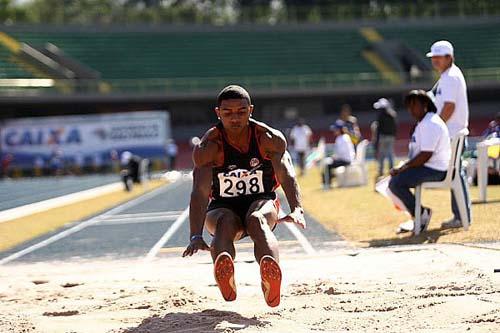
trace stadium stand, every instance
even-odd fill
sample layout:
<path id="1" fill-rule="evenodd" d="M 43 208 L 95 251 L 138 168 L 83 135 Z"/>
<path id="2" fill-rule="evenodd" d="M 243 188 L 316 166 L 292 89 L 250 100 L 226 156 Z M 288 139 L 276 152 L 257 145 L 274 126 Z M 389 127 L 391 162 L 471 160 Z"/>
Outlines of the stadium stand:
<path id="1" fill-rule="evenodd" d="M 19 65 L 15 62 L 10 51 L 0 44 L 0 79 L 13 78 L 33 78 L 33 74 L 25 70 Z"/>
<path id="2" fill-rule="evenodd" d="M 68 54 L 102 73 L 104 79 L 207 77 L 288 75 L 373 72 L 373 68 L 362 58 L 361 51 L 366 43 L 355 29 L 344 29 L 340 31 L 333 30 L 287 31 L 244 31 L 222 32 L 158 32 L 148 33 L 126 32 L 101 33 L 91 32 L 19 32 L 10 34 L 20 41 L 36 45 L 42 45 L 48 42 L 55 44 Z"/>
<path id="3" fill-rule="evenodd" d="M 500 22 L 495 23 L 489 23 L 469 25 L 465 24 L 445 25 L 409 25 L 404 28 L 388 25 L 378 28 L 379 33 L 386 39 L 393 39 L 404 40 L 407 44 L 425 54 L 429 49 L 430 44 L 437 40 L 445 39 L 452 42 L 456 50 L 456 60 L 462 68 L 467 69 L 494 68 L 499 66 L 500 38 Z"/>
<path id="4" fill-rule="evenodd" d="M 100 92 L 206 91 L 235 80 L 253 89 L 276 89 L 348 87 L 358 85 L 401 84 L 402 80 L 394 80 L 368 57 L 366 51 L 374 42 L 362 31 L 370 25 L 319 24 L 319 25 L 260 26 L 254 27 L 242 26 L 218 28 L 193 26 L 180 28 L 166 26 L 157 28 L 131 27 L 122 29 L 118 27 L 96 28 L 46 27 L 42 29 L 18 28 L 5 28 L 8 35 L 37 49 L 51 42 L 69 57 L 100 74 L 100 79 L 105 81 L 105 89 L 100 85 Z M 500 22 L 496 20 L 472 22 L 462 21 L 451 25 L 446 22 L 434 22 L 423 24 L 417 22 L 373 23 L 373 34 L 380 34 L 385 41 L 401 41 L 423 56 L 433 41 L 443 38 L 452 41 L 457 50 L 457 62 L 470 78 L 469 69 L 478 74 L 480 79 L 499 81 Z M 0 46 L 0 72 L 5 77 L 24 77 L 28 75 L 11 62 L 8 52 Z M 81 81 L 84 86 L 95 87 L 92 83 Z"/>

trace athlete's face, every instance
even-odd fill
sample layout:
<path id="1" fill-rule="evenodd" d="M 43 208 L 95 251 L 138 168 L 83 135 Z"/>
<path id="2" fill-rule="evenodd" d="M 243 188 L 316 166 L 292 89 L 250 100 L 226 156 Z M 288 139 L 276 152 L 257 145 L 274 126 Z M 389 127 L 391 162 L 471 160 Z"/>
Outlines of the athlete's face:
<path id="1" fill-rule="evenodd" d="M 215 111 L 217 115 L 223 124 L 224 128 L 229 129 L 238 130 L 243 128 L 248 125 L 249 119 L 253 110 L 253 105 L 250 105 L 246 99 L 230 99 L 221 101 L 220 107 L 216 107 Z"/>
<path id="2" fill-rule="evenodd" d="M 448 55 L 444 56 L 433 56 L 431 59 L 433 68 L 439 72 L 443 72 L 444 71 L 450 66 L 452 61 L 452 57 Z"/>

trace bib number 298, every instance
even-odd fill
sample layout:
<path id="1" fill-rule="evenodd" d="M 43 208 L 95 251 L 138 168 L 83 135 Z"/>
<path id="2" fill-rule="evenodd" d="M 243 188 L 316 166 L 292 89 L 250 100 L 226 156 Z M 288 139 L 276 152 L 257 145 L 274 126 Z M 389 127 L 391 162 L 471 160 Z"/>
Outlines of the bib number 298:
<path id="1" fill-rule="evenodd" d="M 223 197 L 232 197 L 252 194 L 263 193 L 264 189 L 262 179 L 262 171 L 258 171 L 252 174 L 245 177 L 239 177 L 219 175 L 220 185 L 220 195 Z"/>

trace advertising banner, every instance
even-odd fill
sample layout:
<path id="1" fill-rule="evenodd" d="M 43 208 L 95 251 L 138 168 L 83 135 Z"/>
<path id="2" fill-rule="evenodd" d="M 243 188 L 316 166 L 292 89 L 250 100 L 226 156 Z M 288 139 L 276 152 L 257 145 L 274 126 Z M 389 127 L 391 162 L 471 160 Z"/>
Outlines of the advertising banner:
<path id="1" fill-rule="evenodd" d="M 32 167 L 41 161 L 48 163 L 55 157 L 67 163 L 74 163 L 84 166 L 94 164 L 108 164 L 125 150 L 142 157 L 152 158 L 163 158 L 165 154 L 165 146 L 167 139 L 171 137 L 169 113 L 165 111 L 145 111 L 139 112 L 89 115 L 27 118 L 7 120 L 0 124 L 0 150 L 3 158 L 7 157 L 12 160 L 11 165 L 16 167 L 27 168 Z"/>

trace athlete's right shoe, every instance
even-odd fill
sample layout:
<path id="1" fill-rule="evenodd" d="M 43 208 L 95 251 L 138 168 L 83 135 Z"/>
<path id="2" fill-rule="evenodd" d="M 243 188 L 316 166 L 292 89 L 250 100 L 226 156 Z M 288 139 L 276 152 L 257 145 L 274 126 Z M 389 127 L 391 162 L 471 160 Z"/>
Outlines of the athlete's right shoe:
<path id="1" fill-rule="evenodd" d="M 236 291 L 236 287 L 234 277 L 234 265 L 233 260 L 229 253 L 225 252 L 221 252 L 217 257 L 214 264 L 214 275 L 215 279 L 223 297 L 227 301 L 234 301 L 237 295 Z"/>
<path id="2" fill-rule="evenodd" d="M 280 292 L 282 277 L 280 266 L 274 258 L 268 255 L 261 257 L 260 263 L 261 283 L 262 289 L 266 303 L 271 307 L 277 307 L 280 303 Z"/>

